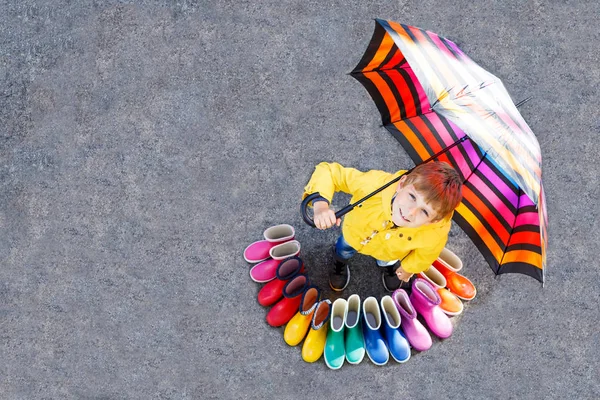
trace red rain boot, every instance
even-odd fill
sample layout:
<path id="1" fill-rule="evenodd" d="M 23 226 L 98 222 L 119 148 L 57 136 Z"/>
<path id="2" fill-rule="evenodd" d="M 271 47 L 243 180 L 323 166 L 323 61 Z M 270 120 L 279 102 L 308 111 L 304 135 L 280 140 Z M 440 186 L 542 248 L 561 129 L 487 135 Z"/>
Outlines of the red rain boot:
<path id="1" fill-rule="evenodd" d="M 308 277 L 304 274 L 298 274 L 288 281 L 283 290 L 283 299 L 273 306 L 266 316 L 267 323 L 275 328 L 286 324 L 298 312 L 303 294 L 308 287 Z"/>
<path id="2" fill-rule="evenodd" d="M 258 302 L 263 306 L 270 306 L 277 302 L 283 295 L 283 289 L 287 282 L 297 274 L 304 272 L 304 266 L 302 260 L 298 257 L 294 256 L 281 261 L 277 269 L 276 275 L 276 279 L 271 281 L 264 286 L 258 293 Z"/>

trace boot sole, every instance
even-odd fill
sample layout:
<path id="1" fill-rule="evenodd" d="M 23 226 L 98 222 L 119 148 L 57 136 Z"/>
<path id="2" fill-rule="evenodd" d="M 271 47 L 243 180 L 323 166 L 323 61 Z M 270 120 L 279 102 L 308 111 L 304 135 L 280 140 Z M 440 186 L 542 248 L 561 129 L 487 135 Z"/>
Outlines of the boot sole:
<path id="1" fill-rule="evenodd" d="M 405 363 L 410 360 L 411 356 L 410 353 L 407 359 L 406 357 L 406 359 L 401 361 L 402 360 L 399 360 L 395 357 L 393 356 L 391 352 L 390 353 L 390 357 L 392 357 L 396 362 L 401 363 Z"/>
<path id="2" fill-rule="evenodd" d="M 348 266 L 346 266 L 347 272 L 347 280 L 345 284 L 342 288 L 334 288 L 329 280 L 329 284 L 330 288 L 334 291 L 339 292 L 343 291 L 348 285 L 350 281 L 350 271 Z"/>
<path id="3" fill-rule="evenodd" d="M 366 352 L 367 355 L 370 360 L 373 364 L 378 366 L 382 366 L 387 364 L 389 360 L 389 355 L 388 358 L 384 363 L 378 363 L 373 360 L 368 352 Z"/>
<path id="4" fill-rule="evenodd" d="M 454 295 L 460 299 L 465 301 L 469 301 L 473 300 L 476 297 L 477 291 L 475 288 L 475 292 L 473 296 L 469 298 L 459 296 L 459 295 L 454 292 L 451 291 Z"/>

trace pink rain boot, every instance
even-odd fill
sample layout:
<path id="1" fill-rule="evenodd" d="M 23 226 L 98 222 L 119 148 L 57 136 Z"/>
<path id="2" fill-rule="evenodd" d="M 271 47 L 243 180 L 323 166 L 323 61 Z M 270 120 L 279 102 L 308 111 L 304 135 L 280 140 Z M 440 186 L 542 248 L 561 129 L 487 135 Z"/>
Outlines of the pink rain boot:
<path id="1" fill-rule="evenodd" d="M 269 250 L 270 258 L 255 265 L 251 268 L 250 273 L 251 279 L 259 283 L 263 283 L 271 281 L 276 278 L 276 271 L 280 261 L 293 256 L 297 256 L 300 251 L 300 244 L 297 240 L 292 240 L 281 244 L 277 244 Z"/>
<path id="2" fill-rule="evenodd" d="M 291 225 L 285 224 L 280 224 L 267 228 L 263 233 L 265 240 L 255 242 L 246 247 L 244 251 L 244 257 L 247 262 L 256 263 L 265 260 L 270 257 L 270 251 L 274 246 L 292 240 L 295 235 L 295 230 Z"/>
<path id="3" fill-rule="evenodd" d="M 418 351 L 427 351 L 432 345 L 432 340 L 430 334 L 417 318 L 417 314 L 412 305 L 408 295 L 404 289 L 398 289 L 392 293 L 392 299 L 401 316 L 401 328 L 405 334 L 407 339 L 413 348 Z"/>
<path id="4" fill-rule="evenodd" d="M 430 330 L 438 337 L 444 339 L 451 336 L 453 329 L 452 323 L 448 317 L 439 306 L 441 300 L 434 287 L 428 282 L 421 278 L 418 278 L 413 281 L 410 299 L 415 309 L 425 320 Z"/>

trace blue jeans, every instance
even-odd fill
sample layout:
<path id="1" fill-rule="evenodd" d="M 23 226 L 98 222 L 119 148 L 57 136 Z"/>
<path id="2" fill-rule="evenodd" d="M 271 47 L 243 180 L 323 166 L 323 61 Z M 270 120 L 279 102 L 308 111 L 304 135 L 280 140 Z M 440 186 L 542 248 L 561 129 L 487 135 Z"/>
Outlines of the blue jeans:
<path id="1" fill-rule="evenodd" d="M 335 246 L 335 256 L 338 261 L 345 262 L 357 253 L 357 250 L 356 250 L 348 244 L 342 235 L 340 235 L 337 240 Z M 376 260 L 378 267 L 385 267 L 390 266 L 395 264 L 399 260 L 388 261 L 390 262 L 380 260 Z"/>

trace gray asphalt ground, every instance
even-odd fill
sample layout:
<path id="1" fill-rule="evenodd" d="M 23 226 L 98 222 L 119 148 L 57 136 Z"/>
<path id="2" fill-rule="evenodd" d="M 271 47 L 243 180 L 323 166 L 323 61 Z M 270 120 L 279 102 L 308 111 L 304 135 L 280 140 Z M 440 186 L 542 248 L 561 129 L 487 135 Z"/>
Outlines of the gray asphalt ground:
<path id="1" fill-rule="evenodd" d="M 598 200 L 599 68 L 598 1 L 313 1 L 148 1 L 144 2 L 35 1 L 0 1 L 0 399 L 347 399 L 384 398 L 442 399 L 600 399 L 599 368 Z M 310 277 L 333 299 L 327 285 L 328 251 L 338 231 L 316 232 L 303 223 L 299 214 L 299 198 L 315 164 L 326 159 L 361 169 L 395 170 L 413 166 L 405 151 L 381 126 L 378 112 L 362 85 L 346 74 L 358 63 L 370 39 L 376 17 L 428 28 L 457 42 L 474 60 L 503 79 L 515 102 L 533 96 L 520 110 L 540 141 L 550 226 L 546 286 L 525 275 L 495 276 L 461 229 L 454 227 L 448 244 L 465 262 L 464 272 L 478 287 L 478 295 L 454 321 L 455 334 L 424 353 L 414 353 L 408 363 L 376 367 L 368 361 L 331 372 L 323 362 L 304 364 L 299 350 L 283 343 L 283 329 L 270 328 L 265 321 L 266 310 L 255 301 L 260 286 L 250 280 L 241 251 L 269 226 L 283 222 L 295 226 Z M 371 259 L 359 256 L 351 261 L 353 280 L 344 295 L 384 296 L 379 274 Z"/>

